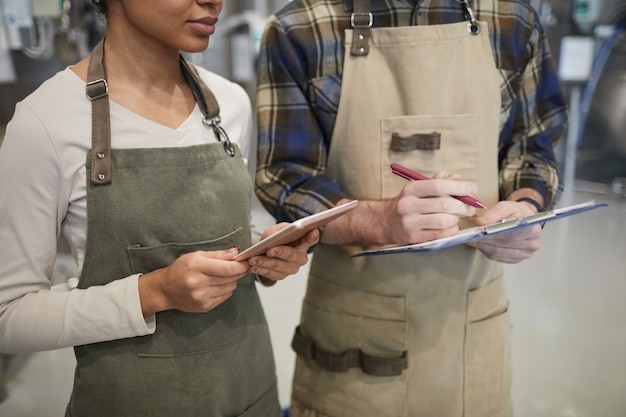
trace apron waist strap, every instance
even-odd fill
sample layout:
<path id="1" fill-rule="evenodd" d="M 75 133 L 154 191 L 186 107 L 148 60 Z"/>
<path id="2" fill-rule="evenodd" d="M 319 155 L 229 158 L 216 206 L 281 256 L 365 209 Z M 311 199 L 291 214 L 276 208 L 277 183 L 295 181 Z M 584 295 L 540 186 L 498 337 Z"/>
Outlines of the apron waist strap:
<path id="1" fill-rule="evenodd" d="M 403 371 L 408 365 L 406 350 L 400 357 L 379 357 L 366 354 L 359 349 L 352 349 L 339 353 L 335 353 L 322 348 L 313 340 L 303 335 L 299 325 L 296 329 L 292 342 L 292 349 L 300 356 L 313 361 L 322 369 L 333 372 L 345 372 L 351 368 L 359 368 L 366 374 L 377 376 L 392 376 L 401 375 Z"/>

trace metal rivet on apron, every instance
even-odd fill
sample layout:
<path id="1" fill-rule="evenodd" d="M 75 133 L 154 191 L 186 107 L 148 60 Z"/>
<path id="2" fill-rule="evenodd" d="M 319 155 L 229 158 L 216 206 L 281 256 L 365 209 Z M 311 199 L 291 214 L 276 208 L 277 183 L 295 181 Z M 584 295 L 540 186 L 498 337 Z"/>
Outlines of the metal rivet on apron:
<path id="1" fill-rule="evenodd" d="M 103 174 L 98 174 L 97 177 L 100 181 L 103 181 L 105 179 L 105 175 Z"/>
<path id="2" fill-rule="evenodd" d="M 358 38 L 359 40 L 363 40 L 364 39 L 364 35 L 362 34 L 358 34 Z M 361 50 L 364 48 L 360 48 Z"/>
<path id="3" fill-rule="evenodd" d="M 97 157 L 100 159 L 104 159 L 105 155 L 104 153 L 100 152 L 98 154 L 97 152 Z"/>
<path id="4" fill-rule="evenodd" d="M 470 34 L 475 36 L 479 34 L 480 30 L 480 26 L 477 20 L 473 10 L 467 0 L 456 0 L 463 8 L 467 18 L 468 22 L 468 31 Z"/>
<path id="5" fill-rule="evenodd" d="M 364 48 L 363 47 L 359 47 L 358 50 L 359 53 L 363 53 L 364 52 Z"/>
<path id="6" fill-rule="evenodd" d="M 480 32 L 480 27 L 478 23 L 468 23 L 468 32 L 473 35 L 478 35 Z"/>

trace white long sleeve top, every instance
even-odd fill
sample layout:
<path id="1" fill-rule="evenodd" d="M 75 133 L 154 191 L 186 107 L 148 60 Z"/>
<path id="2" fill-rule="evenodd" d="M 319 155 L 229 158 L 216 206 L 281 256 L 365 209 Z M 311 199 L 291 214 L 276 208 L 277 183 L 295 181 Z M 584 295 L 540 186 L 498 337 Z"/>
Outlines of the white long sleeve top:
<path id="1" fill-rule="evenodd" d="M 79 272 L 82 267 L 85 252 L 87 224 L 86 172 L 85 159 L 91 145 L 91 105 L 85 95 L 85 84 L 69 67 L 45 82 L 34 92 L 17 105 L 0 150 L 0 352 L 9 353 L 47 350 L 149 334 L 155 331 L 154 317 L 143 319 L 139 297 L 137 275 L 122 277 L 106 285 L 68 291 L 52 291 L 50 279 L 56 257 L 59 234 L 63 233 L 71 248 Z M 202 124 L 202 114 L 197 105 L 187 120 L 177 129 L 172 129 L 146 119 L 110 101 L 112 148 L 176 147 L 215 142 L 213 131 Z M 251 103 L 246 93 L 240 86 L 198 67 L 202 78 L 218 99 L 223 126 L 232 142 L 238 144 L 246 161 L 253 128 Z"/>

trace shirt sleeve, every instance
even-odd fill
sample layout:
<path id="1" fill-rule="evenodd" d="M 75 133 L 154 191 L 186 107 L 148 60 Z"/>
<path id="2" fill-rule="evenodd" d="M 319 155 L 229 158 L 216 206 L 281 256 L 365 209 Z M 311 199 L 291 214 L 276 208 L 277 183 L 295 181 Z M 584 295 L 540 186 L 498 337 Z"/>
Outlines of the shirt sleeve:
<path id="1" fill-rule="evenodd" d="M 555 70 L 549 47 L 545 35 L 538 22 L 536 22 L 524 50 L 519 52 L 519 56 L 528 58 L 523 66 L 514 96 L 510 114 L 503 127 L 500 137 L 500 160 L 499 180 L 501 197 L 505 198 L 514 191 L 521 188 L 531 188 L 540 192 L 544 199 L 544 208 L 550 208 L 557 202 L 563 187 L 562 180 L 559 175 L 555 152 L 555 146 L 562 137 L 567 127 L 567 114 L 566 105 Z"/>
<path id="2" fill-rule="evenodd" d="M 331 122 L 324 123 L 324 110 L 308 100 L 311 84 L 306 73 L 306 55 L 291 40 L 275 18 L 271 18 L 263 36 L 258 65 L 257 104 L 258 130 L 257 165 L 255 188 L 259 200 L 278 221 L 290 221 L 333 206 L 346 195 L 332 179 L 325 174 L 326 165 L 332 130 Z"/>
<path id="3" fill-rule="evenodd" d="M 2 249 L 0 253 L 0 351 L 10 353 L 53 349 L 147 334 L 155 330 L 143 319 L 139 298 L 137 276 L 124 278 L 104 286 L 66 292 L 52 291 L 50 279 L 56 256 L 59 231 L 69 204 L 69 192 L 57 152 L 49 139 L 47 131 L 36 115 L 25 104 L 18 104 L 14 117 L 7 127 L 6 135 L 0 149 L 0 240 Z"/>

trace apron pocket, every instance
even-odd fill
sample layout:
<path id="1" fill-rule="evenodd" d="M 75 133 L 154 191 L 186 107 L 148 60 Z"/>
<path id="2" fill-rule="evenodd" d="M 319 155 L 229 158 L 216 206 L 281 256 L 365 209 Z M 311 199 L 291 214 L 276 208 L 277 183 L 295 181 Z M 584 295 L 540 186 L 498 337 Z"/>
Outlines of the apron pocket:
<path id="1" fill-rule="evenodd" d="M 138 337 L 138 356 L 149 357 L 172 357 L 199 354 L 226 348 L 246 338 L 246 328 L 243 324 L 241 314 L 254 290 L 252 278 L 243 278 L 239 283 L 238 288 L 228 300 L 206 313 L 188 313 L 176 310 L 163 311 L 156 314 L 156 331 L 150 335 Z M 183 254 L 201 250 L 205 251 L 218 250 L 242 244 L 244 229 L 240 228 L 221 238 L 201 242 L 187 243 L 168 243 L 151 247 L 129 246 L 127 250 L 134 273 L 146 273 L 167 266 Z M 174 340 L 182 340 L 186 342 L 173 344 Z"/>
<path id="2" fill-rule="evenodd" d="M 500 277 L 483 287 L 469 293 L 467 319 L 467 331 L 465 353 L 465 416 L 470 417 L 496 417 L 509 416 L 512 412 L 510 395 L 511 377 L 510 317 L 506 295 L 504 279 Z"/>
<path id="3" fill-rule="evenodd" d="M 477 121 L 476 117 L 470 114 L 460 114 L 458 115 L 430 115 L 389 117 L 381 119 L 381 138 L 382 148 L 381 157 L 382 181 L 381 198 L 391 198 L 396 196 L 402 187 L 406 184 L 406 180 L 391 174 L 390 163 L 398 163 L 430 177 L 441 171 L 450 171 L 461 175 L 464 180 L 476 181 L 476 168 L 478 164 L 478 142 L 476 125 Z M 419 138 L 434 135 L 439 136 L 438 149 L 428 149 L 432 144 L 428 143 L 420 145 L 420 140 L 409 140 L 405 145 L 413 144 L 417 146 L 403 146 L 403 151 L 395 144 L 398 138 Z"/>
<path id="4" fill-rule="evenodd" d="M 302 328 L 305 334 L 313 339 L 325 349 L 336 352 L 357 348 L 370 355 L 383 356 L 400 356 L 406 350 L 407 316 L 406 298 L 402 296 L 390 296 L 371 293 L 345 287 L 311 276 L 303 306 Z"/>
<path id="5" fill-rule="evenodd" d="M 305 337 L 314 340 L 316 345 L 327 351 L 341 354 L 352 349 L 358 349 L 368 355 L 385 358 L 402 358 L 407 348 L 407 316 L 406 299 L 402 296 L 385 296 L 342 287 L 311 276 L 306 298 L 303 304 L 301 330 Z M 365 373 L 359 368 L 351 368 L 344 372 L 331 372 L 321 368 L 313 361 L 298 356 L 293 388 L 294 398 L 312 407 L 323 415 L 349 417 L 365 415 L 402 415 L 406 402 L 407 371 L 391 376 L 376 376 Z"/>
<path id="6" fill-rule="evenodd" d="M 237 228 L 232 232 L 224 236 L 214 239 L 197 242 L 181 243 L 175 242 L 145 247 L 137 244 L 128 246 L 127 251 L 131 263 L 131 267 L 134 274 L 141 273 L 147 273 L 167 266 L 174 262 L 177 258 L 184 254 L 199 251 L 210 251 L 227 249 L 233 246 L 241 246 L 246 241 L 243 234 L 244 228 Z"/>

